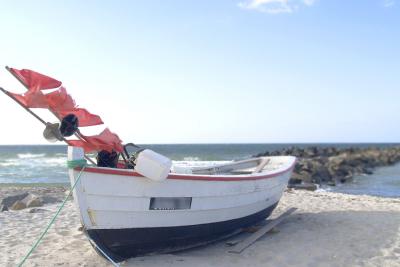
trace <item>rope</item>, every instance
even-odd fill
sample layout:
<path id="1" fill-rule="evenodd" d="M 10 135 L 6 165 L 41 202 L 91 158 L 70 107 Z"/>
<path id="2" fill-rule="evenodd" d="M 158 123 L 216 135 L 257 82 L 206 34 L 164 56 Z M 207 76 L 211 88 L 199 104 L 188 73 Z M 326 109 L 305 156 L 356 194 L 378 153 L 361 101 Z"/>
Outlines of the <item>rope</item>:
<path id="1" fill-rule="evenodd" d="M 85 167 L 87 163 L 88 162 L 84 159 L 79 159 L 81 160 L 75 160 L 67 161 L 67 166 L 68 168 L 73 169 L 77 167 Z"/>
<path id="2" fill-rule="evenodd" d="M 80 179 L 84 169 L 87 163 L 86 160 L 82 159 L 83 160 L 75 160 L 67 161 L 67 164 L 68 168 L 82 167 L 81 171 L 80 171 L 78 176 L 70 190 L 69 194 L 68 194 L 55 214 L 43 232 L 38 239 L 34 244 L 26 255 L 18 265 L 18 267 L 21 267 L 37 247 L 56 219 L 65 205 L 67 200 L 68 200 L 77 184 Z"/>

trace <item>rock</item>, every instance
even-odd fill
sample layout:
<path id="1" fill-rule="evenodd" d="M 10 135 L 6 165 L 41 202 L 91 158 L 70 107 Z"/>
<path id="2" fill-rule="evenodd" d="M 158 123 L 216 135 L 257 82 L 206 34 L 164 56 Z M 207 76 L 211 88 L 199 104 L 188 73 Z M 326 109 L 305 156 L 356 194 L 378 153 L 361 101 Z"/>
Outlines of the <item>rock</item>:
<path id="1" fill-rule="evenodd" d="M 50 204 L 54 203 L 59 202 L 63 199 L 60 197 L 56 198 L 58 197 L 46 196 L 42 196 L 41 199 L 42 203 L 45 204 Z"/>
<path id="2" fill-rule="evenodd" d="M 297 161 L 289 184 L 301 184 L 302 182 L 311 183 L 327 183 L 331 185 L 335 185 L 340 182 L 345 183 L 352 179 L 353 176 L 359 174 L 372 174 L 375 167 L 392 165 L 400 161 L 400 147 L 374 148 L 375 147 L 365 148 L 350 147 L 346 148 L 324 147 L 313 146 L 304 148 L 292 147 L 286 148 L 279 151 L 268 152 L 257 154 L 266 156 L 291 155 L 297 157 Z"/>
<path id="3" fill-rule="evenodd" d="M 8 207 L 5 205 L 0 205 L 0 212 L 8 211 Z"/>
<path id="4" fill-rule="evenodd" d="M 293 174 L 289 181 L 289 184 L 300 184 L 302 183 L 302 179 L 300 178 L 294 177 L 294 176 Z"/>
<path id="5" fill-rule="evenodd" d="M 10 209 L 13 210 L 21 210 L 26 208 L 27 207 L 25 203 L 20 200 L 17 200 L 11 207 Z"/>
<path id="6" fill-rule="evenodd" d="M 328 169 L 325 165 L 319 164 L 314 170 L 314 172 L 312 176 L 313 180 L 313 182 L 315 182 L 319 183 L 331 180 L 331 175 L 328 170 Z"/>
<path id="7" fill-rule="evenodd" d="M 299 172 L 294 172 L 292 176 L 294 180 L 295 179 L 300 180 L 306 182 L 311 182 L 312 178 L 311 174 L 307 171 L 301 171 Z"/>
<path id="8" fill-rule="evenodd" d="M 8 208 L 12 210 L 19 210 L 24 209 L 28 207 L 39 207 L 43 205 L 42 201 L 41 200 L 38 196 L 28 193 L 24 193 L 17 195 L 8 197 L 3 199 L 3 203 L 4 202 L 11 205 Z M 8 206 L 3 204 L 6 208 Z"/>
<path id="9" fill-rule="evenodd" d="M 319 151 L 318 147 L 312 146 L 313 147 L 309 147 L 304 150 L 304 156 L 308 158 L 311 158 L 319 155 L 320 152 Z"/>
<path id="10" fill-rule="evenodd" d="M 369 175 L 373 174 L 373 172 L 371 168 L 362 168 L 362 173 L 365 174 Z"/>
<path id="11" fill-rule="evenodd" d="M 336 178 L 340 178 L 341 179 L 345 178 L 347 179 L 353 176 L 352 170 L 351 166 L 345 165 L 341 165 L 343 166 L 339 166 L 336 171 Z"/>
<path id="12" fill-rule="evenodd" d="M 329 182 L 328 180 L 327 185 L 332 186 L 336 186 L 336 182 L 333 180 L 330 181 Z"/>
<path id="13" fill-rule="evenodd" d="M 301 183 L 303 184 L 298 184 L 288 185 L 289 188 L 305 190 L 312 191 L 314 191 L 318 189 L 318 186 L 316 184 L 310 183 Z"/>
<path id="14" fill-rule="evenodd" d="M 34 208 L 30 209 L 29 213 L 38 213 L 45 212 L 48 210 L 44 209 L 37 208 Z"/>
<path id="15" fill-rule="evenodd" d="M 3 198 L 0 204 L 6 206 L 8 208 L 10 208 L 15 202 L 23 199 L 29 195 L 29 193 L 25 192 L 20 194 L 10 196 Z"/>
<path id="16" fill-rule="evenodd" d="M 354 176 L 350 175 L 339 179 L 340 183 L 346 183 L 351 180 L 352 180 L 353 177 Z"/>
<path id="17" fill-rule="evenodd" d="M 346 154 L 341 154 L 343 155 L 329 157 L 328 160 L 328 165 L 333 166 L 337 166 L 341 165 L 347 156 Z"/>
<path id="18" fill-rule="evenodd" d="M 21 200 L 26 206 L 27 207 L 39 207 L 43 205 L 42 201 L 41 200 L 38 196 L 32 194 L 28 194 L 23 200 Z"/>

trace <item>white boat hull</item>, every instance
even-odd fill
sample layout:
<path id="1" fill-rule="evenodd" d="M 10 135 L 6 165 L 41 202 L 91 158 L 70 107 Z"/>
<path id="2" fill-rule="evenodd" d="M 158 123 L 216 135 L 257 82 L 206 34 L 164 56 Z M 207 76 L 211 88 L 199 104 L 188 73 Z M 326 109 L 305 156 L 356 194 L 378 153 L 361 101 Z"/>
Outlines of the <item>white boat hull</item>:
<path id="1" fill-rule="evenodd" d="M 255 223 L 267 217 L 276 206 L 287 184 L 295 162 L 295 157 L 271 157 L 267 166 L 260 172 L 251 174 L 231 175 L 210 175 L 178 174 L 171 173 L 164 182 L 156 182 L 141 176 L 132 170 L 91 167 L 85 168 L 74 191 L 74 198 L 79 208 L 82 222 L 86 231 L 99 247 L 115 260 L 119 260 L 146 253 L 171 251 L 191 247 L 209 242 L 234 233 L 242 228 Z M 70 169 L 71 184 L 77 179 L 80 169 Z M 163 201 L 178 205 L 161 209 L 156 208 L 157 202 L 164 206 Z M 79 153 L 73 153 L 74 148 L 70 148 L 69 155 L 70 159 L 79 159 Z"/>

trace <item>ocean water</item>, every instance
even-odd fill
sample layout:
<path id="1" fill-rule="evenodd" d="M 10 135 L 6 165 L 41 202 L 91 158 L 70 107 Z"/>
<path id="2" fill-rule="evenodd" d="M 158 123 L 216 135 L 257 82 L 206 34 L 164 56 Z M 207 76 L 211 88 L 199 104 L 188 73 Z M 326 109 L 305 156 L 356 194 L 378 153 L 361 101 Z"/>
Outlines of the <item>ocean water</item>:
<path id="1" fill-rule="evenodd" d="M 8 146 L 0 146 L 0 184 L 35 184 L 39 183 L 52 184 L 66 184 L 69 182 L 67 173 L 66 160 L 67 147 L 63 145 L 12 145 Z M 197 161 L 209 162 L 245 159 L 262 152 L 280 150 L 291 146 L 304 147 L 317 145 L 323 147 L 335 146 L 340 148 L 351 147 L 388 147 L 396 144 L 166 144 L 164 145 L 140 145 L 143 147 L 151 149 L 168 157 L 177 162 L 185 164 Z M 394 197 L 400 197 L 400 165 L 377 169 L 373 175 L 356 177 L 351 183 L 332 188 L 324 188 L 330 190 L 353 194 L 365 194 Z"/>
<path id="2" fill-rule="evenodd" d="M 400 198 L 400 163 L 393 166 L 381 167 L 376 169 L 372 175 L 362 175 L 356 176 L 349 182 L 344 184 L 340 184 L 334 187 L 324 187 L 329 191 L 339 192 L 349 194 L 361 195 L 364 194 L 376 196 L 393 197 Z"/>
<path id="3" fill-rule="evenodd" d="M 68 183 L 66 161 L 66 146 L 43 146 L 0 146 L 0 183 Z"/>

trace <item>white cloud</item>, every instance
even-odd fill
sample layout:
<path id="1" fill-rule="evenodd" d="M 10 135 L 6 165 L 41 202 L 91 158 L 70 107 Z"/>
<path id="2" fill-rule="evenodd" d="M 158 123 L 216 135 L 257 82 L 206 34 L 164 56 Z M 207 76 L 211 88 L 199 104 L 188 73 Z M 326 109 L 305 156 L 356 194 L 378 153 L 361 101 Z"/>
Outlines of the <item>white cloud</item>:
<path id="1" fill-rule="evenodd" d="M 395 5 L 395 0 L 384 0 L 383 5 L 385 7 L 391 7 Z"/>
<path id="2" fill-rule="evenodd" d="M 315 2 L 315 0 L 303 0 L 303 1 L 305 5 L 310 6 L 314 4 Z"/>
<path id="3" fill-rule="evenodd" d="M 273 14 L 284 13 L 291 13 L 298 9 L 300 5 L 311 6 L 315 3 L 315 0 L 246 0 L 239 3 L 238 6 L 245 9 L 251 9 L 256 10 L 262 12 Z"/>

